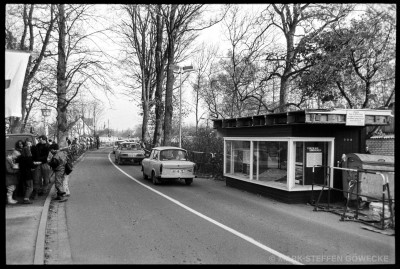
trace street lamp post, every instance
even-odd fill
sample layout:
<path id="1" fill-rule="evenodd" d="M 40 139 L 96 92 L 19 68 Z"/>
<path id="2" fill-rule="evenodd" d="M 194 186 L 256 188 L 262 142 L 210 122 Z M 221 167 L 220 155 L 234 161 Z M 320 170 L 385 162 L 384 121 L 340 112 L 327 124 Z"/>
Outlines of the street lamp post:
<path id="1" fill-rule="evenodd" d="M 181 143 L 182 141 L 182 100 L 182 78 L 181 80 L 182 72 L 185 71 L 190 71 L 194 70 L 193 67 L 194 66 L 187 66 L 171 65 L 171 68 L 174 70 L 179 70 L 180 81 L 179 92 L 180 99 L 179 100 L 179 147 L 182 147 Z"/>
<path id="2" fill-rule="evenodd" d="M 46 107 L 46 108 L 41 109 L 42 115 L 44 118 L 44 126 L 46 138 L 48 135 L 48 131 L 47 120 L 46 120 L 49 115 L 50 117 L 51 110 Z"/>

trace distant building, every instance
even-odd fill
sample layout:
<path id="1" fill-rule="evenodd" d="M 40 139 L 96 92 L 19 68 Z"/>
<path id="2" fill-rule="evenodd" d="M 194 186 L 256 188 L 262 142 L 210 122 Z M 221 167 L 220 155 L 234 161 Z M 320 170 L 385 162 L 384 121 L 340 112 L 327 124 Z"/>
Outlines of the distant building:
<path id="1" fill-rule="evenodd" d="M 93 123 L 93 119 L 91 118 L 83 118 L 81 117 L 72 127 L 69 132 L 69 137 L 73 138 L 75 137 L 79 138 L 80 137 L 93 136 L 94 132 Z"/>

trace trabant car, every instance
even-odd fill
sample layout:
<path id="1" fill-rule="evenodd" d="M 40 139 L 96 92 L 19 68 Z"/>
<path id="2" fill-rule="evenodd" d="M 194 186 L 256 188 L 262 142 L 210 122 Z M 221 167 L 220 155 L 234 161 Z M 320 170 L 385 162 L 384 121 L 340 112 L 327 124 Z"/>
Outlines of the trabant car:
<path id="1" fill-rule="evenodd" d="M 121 143 L 127 141 L 125 140 L 116 140 L 114 143 L 113 148 L 113 152 L 111 153 L 115 154 L 115 152 L 118 147 Z"/>
<path id="2" fill-rule="evenodd" d="M 142 148 L 139 143 L 133 142 L 122 142 L 118 147 L 115 152 L 115 162 L 119 164 L 119 165 L 127 162 L 136 163 L 136 162 L 140 164 L 145 157 L 145 152 Z"/>
<path id="3" fill-rule="evenodd" d="M 158 184 L 164 181 L 180 179 L 184 180 L 186 185 L 190 185 L 195 177 L 195 163 L 188 160 L 187 151 L 181 148 L 177 147 L 165 146 L 153 148 L 148 158 L 143 159 L 142 164 L 142 170 L 144 179 L 151 178 L 153 184 Z"/>

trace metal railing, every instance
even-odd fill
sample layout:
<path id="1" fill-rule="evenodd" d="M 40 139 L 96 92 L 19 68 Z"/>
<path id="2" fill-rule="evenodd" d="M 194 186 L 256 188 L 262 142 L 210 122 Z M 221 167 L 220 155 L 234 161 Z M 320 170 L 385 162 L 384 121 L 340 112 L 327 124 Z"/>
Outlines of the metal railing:
<path id="1" fill-rule="evenodd" d="M 189 160 L 195 163 L 196 163 L 196 174 L 199 176 L 208 176 L 213 177 L 219 179 L 219 178 L 223 178 L 223 158 L 222 154 L 202 152 L 196 151 L 188 151 Z"/>
<path id="2" fill-rule="evenodd" d="M 395 173 L 391 171 L 378 171 L 362 169 L 356 169 L 325 166 L 313 166 L 312 193 L 312 202 L 314 205 L 314 211 L 318 211 L 319 208 L 323 211 L 327 211 L 341 215 L 340 221 L 350 220 L 357 221 L 383 230 L 387 227 L 391 227 L 394 228 L 394 219 L 393 204 L 394 200 L 391 196 L 390 191 L 388 176 L 389 173 Z M 330 175 L 328 174 L 324 184 L 316 184 L 314 181 L 315 167 L 325 167 L 330 171 L 331 169 L 342 170 L 356 173 L 356 176 L 348 182 L 349 185 L 347 190 L 331 187 L 330 180 Z M 360 194 L 360 190 L 359 186 L 360 182 L 360 173 L 375 174 L 382 177 L 382 199 L 363 194 Z M 382 213 L 380 216 L 379 226 L 375 225 L 376 221 L 370 221 L 359 219 L 359 211 L 360 209 L 358 203 L 361 197 L 368 198 L 382 203 Z M 331 207 L 330 191 L 332 190 L 340 191 L 347 194 L 347 200 L 342 212 L 335 210 L 338 208 Z M 352 195 L 356 195 L 356 200 L 357 206 L 353 217 L 346 216 Z M 328 196 L 327 207 L 321 206 L 320 201 L 326 187 L 328 191 Z M 314 200 L 314 186 L 322 186 L 317 201 Z M 387 219 L 385 216 L 385 205 L 388 204 L 390 215 Z M 385 225 L 385 221 L 389 220 L 388 225 Z M 387 190 L 387 198 L 384 196 Z"/>

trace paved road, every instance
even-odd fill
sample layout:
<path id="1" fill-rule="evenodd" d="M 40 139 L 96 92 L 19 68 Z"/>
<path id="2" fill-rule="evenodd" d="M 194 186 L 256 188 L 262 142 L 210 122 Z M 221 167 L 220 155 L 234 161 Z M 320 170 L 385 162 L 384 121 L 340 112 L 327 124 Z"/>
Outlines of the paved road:
<path id="1" fill-rule="evenodd" d="M 76 168 L 70 182 L 71 197 L 65 206 L 72 261 L 76 264 L 276 264 L 300 263 L 304 264 L 367 263 L 395 263 L 394 237 L 371 232 L 361 229 L 361 224 L 352 222 L 339 222 L 339 216 L 325 212 L 313 212 L 310 206 L 285 204 L 225 186 L 225 182 L 208 179 L 195 179 L 191 186 L 187 186 L 182 182 L 176 182 L 154 186 L 150 181 L 144 180 L 138 165 L 114 165 L 114 156 L 109 154 L 110 149 L 101 149 L 97 151 L 88 152 Z"/>

